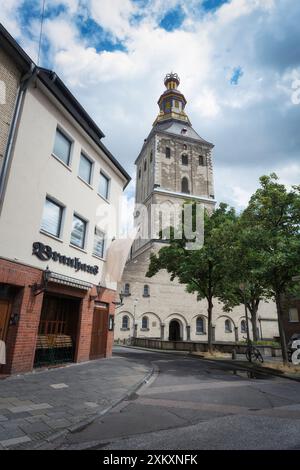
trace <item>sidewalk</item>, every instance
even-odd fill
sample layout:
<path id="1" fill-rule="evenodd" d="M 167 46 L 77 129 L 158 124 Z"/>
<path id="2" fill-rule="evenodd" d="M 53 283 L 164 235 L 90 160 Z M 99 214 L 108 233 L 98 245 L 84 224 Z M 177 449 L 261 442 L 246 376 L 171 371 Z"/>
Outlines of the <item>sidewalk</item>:
<path id="1" fill-rule="evenodd" d="M 151 365 L 143 363 L 138 364 L 122 357 L 118 357 L 117 347 L 113 358 L 99 360 L 78 364 L 73 364 L 59 368 L 42 370 L 15 376 L 0 380 L 0 449 L 24 448 L 29 449 L 37 448 L 45 442 L 50 442 L 61 434 L 77 429 L 85 425 L 95 417 L 105 413 L 110 408 L 141 384 L 146 376 L 151 373 Z"/>

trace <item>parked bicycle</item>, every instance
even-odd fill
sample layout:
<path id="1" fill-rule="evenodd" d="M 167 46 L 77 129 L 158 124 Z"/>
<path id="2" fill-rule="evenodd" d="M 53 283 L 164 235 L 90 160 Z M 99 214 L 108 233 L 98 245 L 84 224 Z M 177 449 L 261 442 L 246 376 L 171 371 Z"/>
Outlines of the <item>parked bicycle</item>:
<path id="1" fill-rule="evenodd" d="M 263 357 L 259 349 L 254 346 L 253 345 L 251 340 L 249 340 L 245 353 L 246 357 L 249 362 L 257 361 L 263 363 L 264 361 Z"/>

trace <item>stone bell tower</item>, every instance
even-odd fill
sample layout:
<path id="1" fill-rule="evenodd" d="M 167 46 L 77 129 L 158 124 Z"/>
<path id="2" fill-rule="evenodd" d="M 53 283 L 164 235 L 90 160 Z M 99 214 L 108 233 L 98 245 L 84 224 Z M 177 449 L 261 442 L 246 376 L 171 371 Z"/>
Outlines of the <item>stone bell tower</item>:
<path id="1" fill-rule="evenodd" d="M 144 141 L 142 148 L 135 162 L 136 166 L 136 192 L 135 199 L 137 204 L 143 204 L 147 210 L 148 228 L 149 236 L 147 241 L 144 236 L 134 242 L 132 252 L 133 256 L 143 250 L 151 244 L 151 239 L 153 219 L 153 214 L 151 210 L 153 204 L 176 203 L 182 203 L 186 200 L 193 199 L 204 204 L 207 209 L 211 211 L 215 204 L 213 184 L 212 150 L 213 145 L 200 137 L 194 129 L 185 111 L 186 99 L 178 88 L 180 81 L 177 73 L 171 73 L 166 75 L 164 82 L 166 88 L 158 100 L 159 112 L 148 137 Z"/>

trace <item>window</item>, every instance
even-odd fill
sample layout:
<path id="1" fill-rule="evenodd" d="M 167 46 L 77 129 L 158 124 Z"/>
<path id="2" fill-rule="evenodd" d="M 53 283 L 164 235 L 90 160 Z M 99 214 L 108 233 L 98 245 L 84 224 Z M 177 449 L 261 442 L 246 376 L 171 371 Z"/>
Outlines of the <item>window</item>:
<path id="1" fill-rule="evenodd" d="M 81 153 L 80 160 L 79 171 L 78 175 L 86 182 L 89 184 L 91 183 L 92 167 L 92 162 L 86 157 L 82 154 Z"/>
<path id="2" fill-rule="evenodd" d="M 57 237 L 61 236 L 60 235 L 62 219 L 63 207 L 49 198 L 47 197 L 45 200 L 42 220 L 41 229 L 48 233 Z"/>
<path id="3" fill-rule="evenodd" d="M 84 248 L 86 231 L 86 227 L 87 223 L 82 219 L 76 215 L 73 215 L 73 221 L 71 237 L 71 244 L 80 248 Z"/>
<path id="4" fill-rule="evenodd" d="M 175 107 L 178 108 L 179 108 L 179 103 L 176 99 L 174 102 Z"/>
<path id="5" fill-rule="evenodd" d="M 146 171 L 147 167 L 147 162 L 145 159 L 144 164 L 144 171 Z"/>
<path id="6" fill-rule="evenodd" d="M 188 164 L 188 156 L 187 154 L 183 154 L 182 157 L 182 165 L 183 165 L 187 166 Z"/>
<path id="7" fill-rule="evenodd" d="M 227 333 L 231 333 L 232 331 L 232 327 L 231 322 L 228 318 L 226 321 L 225 319 L 225 332 Z"/>
<path id="8" fill-rule="evenodd" d="M 289 311 L 289 322 L 299 322 L 299 316 L 298 309 L 296 308 L 290 308 Z"/>
<path id="9" fill-rule="evenodd" d="M 187 194 L 189 194 L 189 186 L 188 179 L 185 177 L 183 177 L 181 183 L 181 192 Z"/>
<path id="10" fill-rule="evenodd" d="M 145 329 L 149 329 L 149 321 L 147 316 L 143 316 L 142 319 L 142 329 L 147 330 Z"/>
<path id="11" fill-rule="evenodd" d="M 58 128 L 56 132 L 53 154 L 61 160 L 67 165 L 69 165 L 70 161 L 70 157 L 71 147 L 72 144 L 70 139 L 65 136 Z"/>
<path id="12" fill-rule="evenodd" d="M 94 238 L 94 245 L 93 252 L 95 255 L 100 257 L 103 258 L 104 256 L 105 237 L 105 233 L 101 231 L 98 227 L 95 227 Z"/>
<path id="13" fill-rule="evenodd" d="M 204 166 L 204 156 L 200 155 L 199 156 L 199 166 Z"/>
<path id="14" fill-rule="evenodd" d="M 109 183 L 110 181 L 108 177 L 101 172 L 100 171 L 99 189 L 99 194 L 106 199 L 108 199 L 109 193 Z"/>
<path id="15" fill-rule="evenodd" d="M 168 157 L 168 160 L 171 156 L 171 151 L 170 147 L 166 147 L 165 151 L 165 155 L 167 159 Z"/>
<path id="16" fill-rule="evenodd" d="M 151 150 L 150 157 L 150 162 L 154 161 L 153 160 L 153 153 Z"/>
<path id="17" fill-rule="evenodd" d="M 247 321 L 243 320 L 241 322 L 241 333 L 247 333 L 247 329 L 246 322 Z"/>
<path id="18" fill-rule="evenodd" d="M 125 296 L 129 296 L 130 294 L 130 285 L 129 283 L 125 283 L 124 288 L 124 294 Z"/>
<path id="19" fill-rule="evenodd" d="M 141 169 L 139 169 L 138 174 L 139 180 L 141 177 Z"/>
<path id="20" fill-rule="evenodd" d="M 125 314 L 122 318 L 122 329 L 124 329 L 128 330 L 129 328 L 129 317 L 126 315 Z"/>
<path id="21" fill-rule="evenodd" d="M 203 317 L 198 317 L 196 320 L 196 333 L 199 334 L 205 334 L 205 323 Z"/>
<path id="22" fill-rule="evenodd" d="M 149 285 L 144 285 L 143 294 L 144 297 L 148 297 L 150 296 Z"/>

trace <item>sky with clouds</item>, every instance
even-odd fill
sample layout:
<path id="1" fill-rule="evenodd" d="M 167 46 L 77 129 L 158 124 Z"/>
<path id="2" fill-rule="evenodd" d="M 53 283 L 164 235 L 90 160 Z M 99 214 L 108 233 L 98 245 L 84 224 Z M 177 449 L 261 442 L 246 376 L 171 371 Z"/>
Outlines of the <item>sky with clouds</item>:
<path id="1" fill-rule="evenodd" d="M 177 72 L 181 80 L 180 88 L 188 101 L 186 109 L 195 130 L 205 139 L 215 144 L 214 156 L 215 194 L 218 201 L 224 201 L 240 209 L 246 205 L 250 194 L 257 188 L 259 175 L 275 171 L 287 185 L 300 183 L 300 0 L 45 0 L 45 15 L 40 65 L 55 70 L 95 120 L 106 135 L 104 142 L 129 172 L 134 176 L 134 162 L 158 112 L 157 100 L 164 88 L 163 79 L 166 73 Z M 37 59 L 42 0 L 0 0 L 0 20 L 33 59 Z M 128 189 L 128 195 L 133 194 L 134 180 Z"/>

